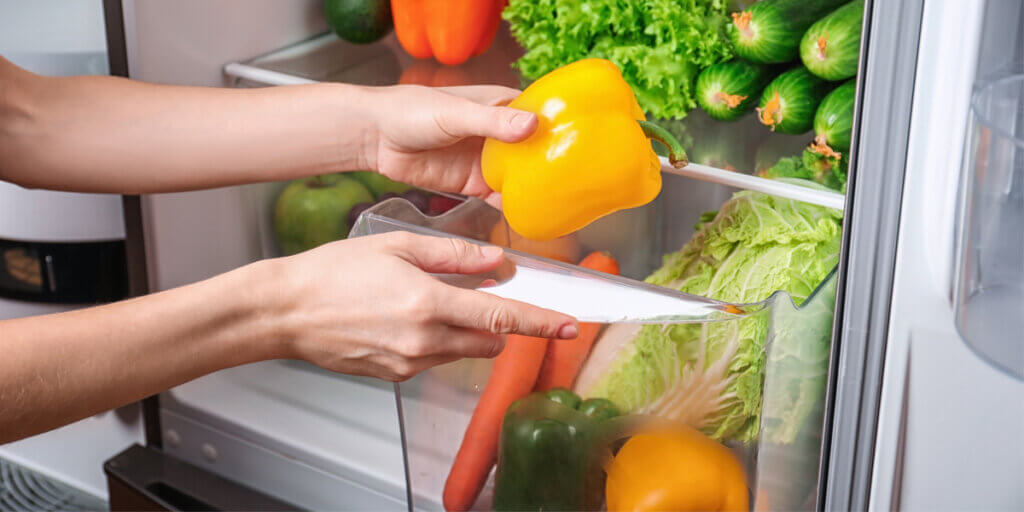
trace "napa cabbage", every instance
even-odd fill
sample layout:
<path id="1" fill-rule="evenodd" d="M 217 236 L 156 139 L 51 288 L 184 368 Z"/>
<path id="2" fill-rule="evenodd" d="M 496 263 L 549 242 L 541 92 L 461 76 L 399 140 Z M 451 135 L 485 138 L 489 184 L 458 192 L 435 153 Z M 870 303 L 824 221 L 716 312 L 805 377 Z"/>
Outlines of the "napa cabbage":
<path id="1" fill-rule="evenodd" d="M 760 424 L 764 386 L 769 321 L 773 308 L 765 308 L 742 319 L 700 324 L 646 325 L 581 392 L 588 397 L 607 397 L 624 411 L 650 414 L 684 422 L 719 440 L 751 441 L 757 437 Z M 665 256 L 663 265 L 646 279 L 650 283 L 734 303 L 752 303 L 765 300 L 776 291 L 783 290 L 800 306 L 837 265 L 840 247 L 841 211 L 750 191 L 735 193 L 709 221 L 705 215 L 697 231 L 680 251 Z M 787 410 L 773 413 L 771 424 L 777 441 L 791 440 L 821 393 L 801 391 L 803 375 L 813 375 L 817 387 L 823 371 L 822 353 L 827 354 L 828 336 L 789 336 L 777 355 L 791 370 L 792 379 L 778 379 L 772 400 Z M 799 322 L 788 322 L 789 329 L 799 329 Z M 823 320 L 831 325 L 830 310 Z M 802 182 L 807 186 L 821 188 L 818 184 Z M 815 347 L 803 347 L 804 340 Z"/>

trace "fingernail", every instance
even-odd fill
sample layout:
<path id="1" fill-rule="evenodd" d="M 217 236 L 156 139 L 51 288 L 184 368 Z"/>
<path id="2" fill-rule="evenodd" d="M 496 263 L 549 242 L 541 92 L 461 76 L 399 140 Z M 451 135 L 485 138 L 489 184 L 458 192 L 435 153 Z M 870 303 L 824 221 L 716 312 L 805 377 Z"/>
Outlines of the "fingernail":
<path id="1" fill-rule="evenodd" d="M 535 115 L 529 112 L 518 112 L 509 120 L 510 124 L 516 131 L 524 131 L 530 129 L 534 123 Z"/>
<path id="2" fill-rule="evenodd" d="M 481 253 L 484 258 L 488 259 L 492 258 L 496 258 L 503 255 L 503 248 L 496 246 L 483 246 L 481 249 Z"/>
<path id="3" fill-rule="evenodd" d="M 578 329 L 576 325 L 570 323 L 562 326 L 558 332 L 559 338 L 564 339 L 572 339 L 578 337 Z"/>

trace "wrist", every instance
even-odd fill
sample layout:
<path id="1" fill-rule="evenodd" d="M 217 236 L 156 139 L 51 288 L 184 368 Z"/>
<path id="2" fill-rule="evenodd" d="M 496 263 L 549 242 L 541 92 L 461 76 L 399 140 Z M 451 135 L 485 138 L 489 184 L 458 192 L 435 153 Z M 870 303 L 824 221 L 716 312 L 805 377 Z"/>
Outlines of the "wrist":
<path id="1" fill-rule="evenodd" d="M 246 327 L 245 332 L 250 341 L 249 346 L 257 360 L 294 358 L 296 351 L 293 346 L 294 336 L 289 333 L 287 318 L 292 309 L 288 283 L 282 258 L 274 258 L 251 263 L 225 275 L 235 281 L 230 285 L 236 293 L 245 298 L 237 302 L 239 310 L 235 313 L 241 318 L 245 318 Z"/>
<path id="2" fill-rule="evenodd" d="M 345 84 L 323 84 L 327 93 L 327 101 L 331 108 L 323 110 L 332 118 L 335 127 L 334 132 L 336 140 L 337 156 L 334 171 L 344 171 L 377 170 L 377 157 L 380 129 L 380 123 L 377 110 L 371 107 L 378 101 L 375 96 L 380 93 L 376 88 Z"/>

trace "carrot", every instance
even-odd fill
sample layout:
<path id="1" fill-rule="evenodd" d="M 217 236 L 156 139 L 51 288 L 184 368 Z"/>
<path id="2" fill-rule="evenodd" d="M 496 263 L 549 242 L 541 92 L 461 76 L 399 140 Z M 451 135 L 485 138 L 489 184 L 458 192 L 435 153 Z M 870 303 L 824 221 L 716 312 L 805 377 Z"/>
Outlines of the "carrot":
<path id="1" fill-rule="evenodd" d="M 534 386 L 547 349 L 548 340 L 544 339 L 510 334 L 506 338 L 505 348 L 496 359 L 489 379 L 473 413 L 445 484 L 443 495 L 443 503 L 446 510 L 462 512 L 468 510 L 476 500 L 496 460 L 500 430 L 506 410 L 515 401 L 529 394 Z"/>
<path id="2" fill-rule="evenodd" d="M 620 275 L 620 268 L 618 263 L 611 254 L 606 251 L 596 251 L 589 254 L 579 262 L 579 266 L 593 270 L 614 275 Z"/>
<path id="3" fill-rule="evenodd" d="M 574 339 L 569 340 L 557 339 L 550 340 L 547 351 L 533 391 L 544 391 L 554 388 L 571 388 L 591 348 L 602 328 L 602 324 L 588 323 L 580 323 L 579 328 L 579 335 Z M 580 262 L 580 266 L 591 269 L 615 275 L 619 275 L 619 267 L 617 261 L 609 254 L 605 252 L 592 252 Z"/>

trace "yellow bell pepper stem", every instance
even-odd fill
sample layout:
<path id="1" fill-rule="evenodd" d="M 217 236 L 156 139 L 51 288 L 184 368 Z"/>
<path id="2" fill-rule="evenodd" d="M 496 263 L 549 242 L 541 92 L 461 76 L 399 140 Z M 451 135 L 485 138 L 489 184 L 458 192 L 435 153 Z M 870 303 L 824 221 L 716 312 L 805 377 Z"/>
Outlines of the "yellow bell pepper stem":
<path id="1" fill-rule="evenodd" d="M 689 164 L 688 158 L 684 149 L 677 139 L 674 138 L 667 130 L 656 124 L 642 120 L 638 122 L 643 130 L 645 136 L 664 145 L 669 152 L 669 161 L 674 168 L 681 169 Z"/>

